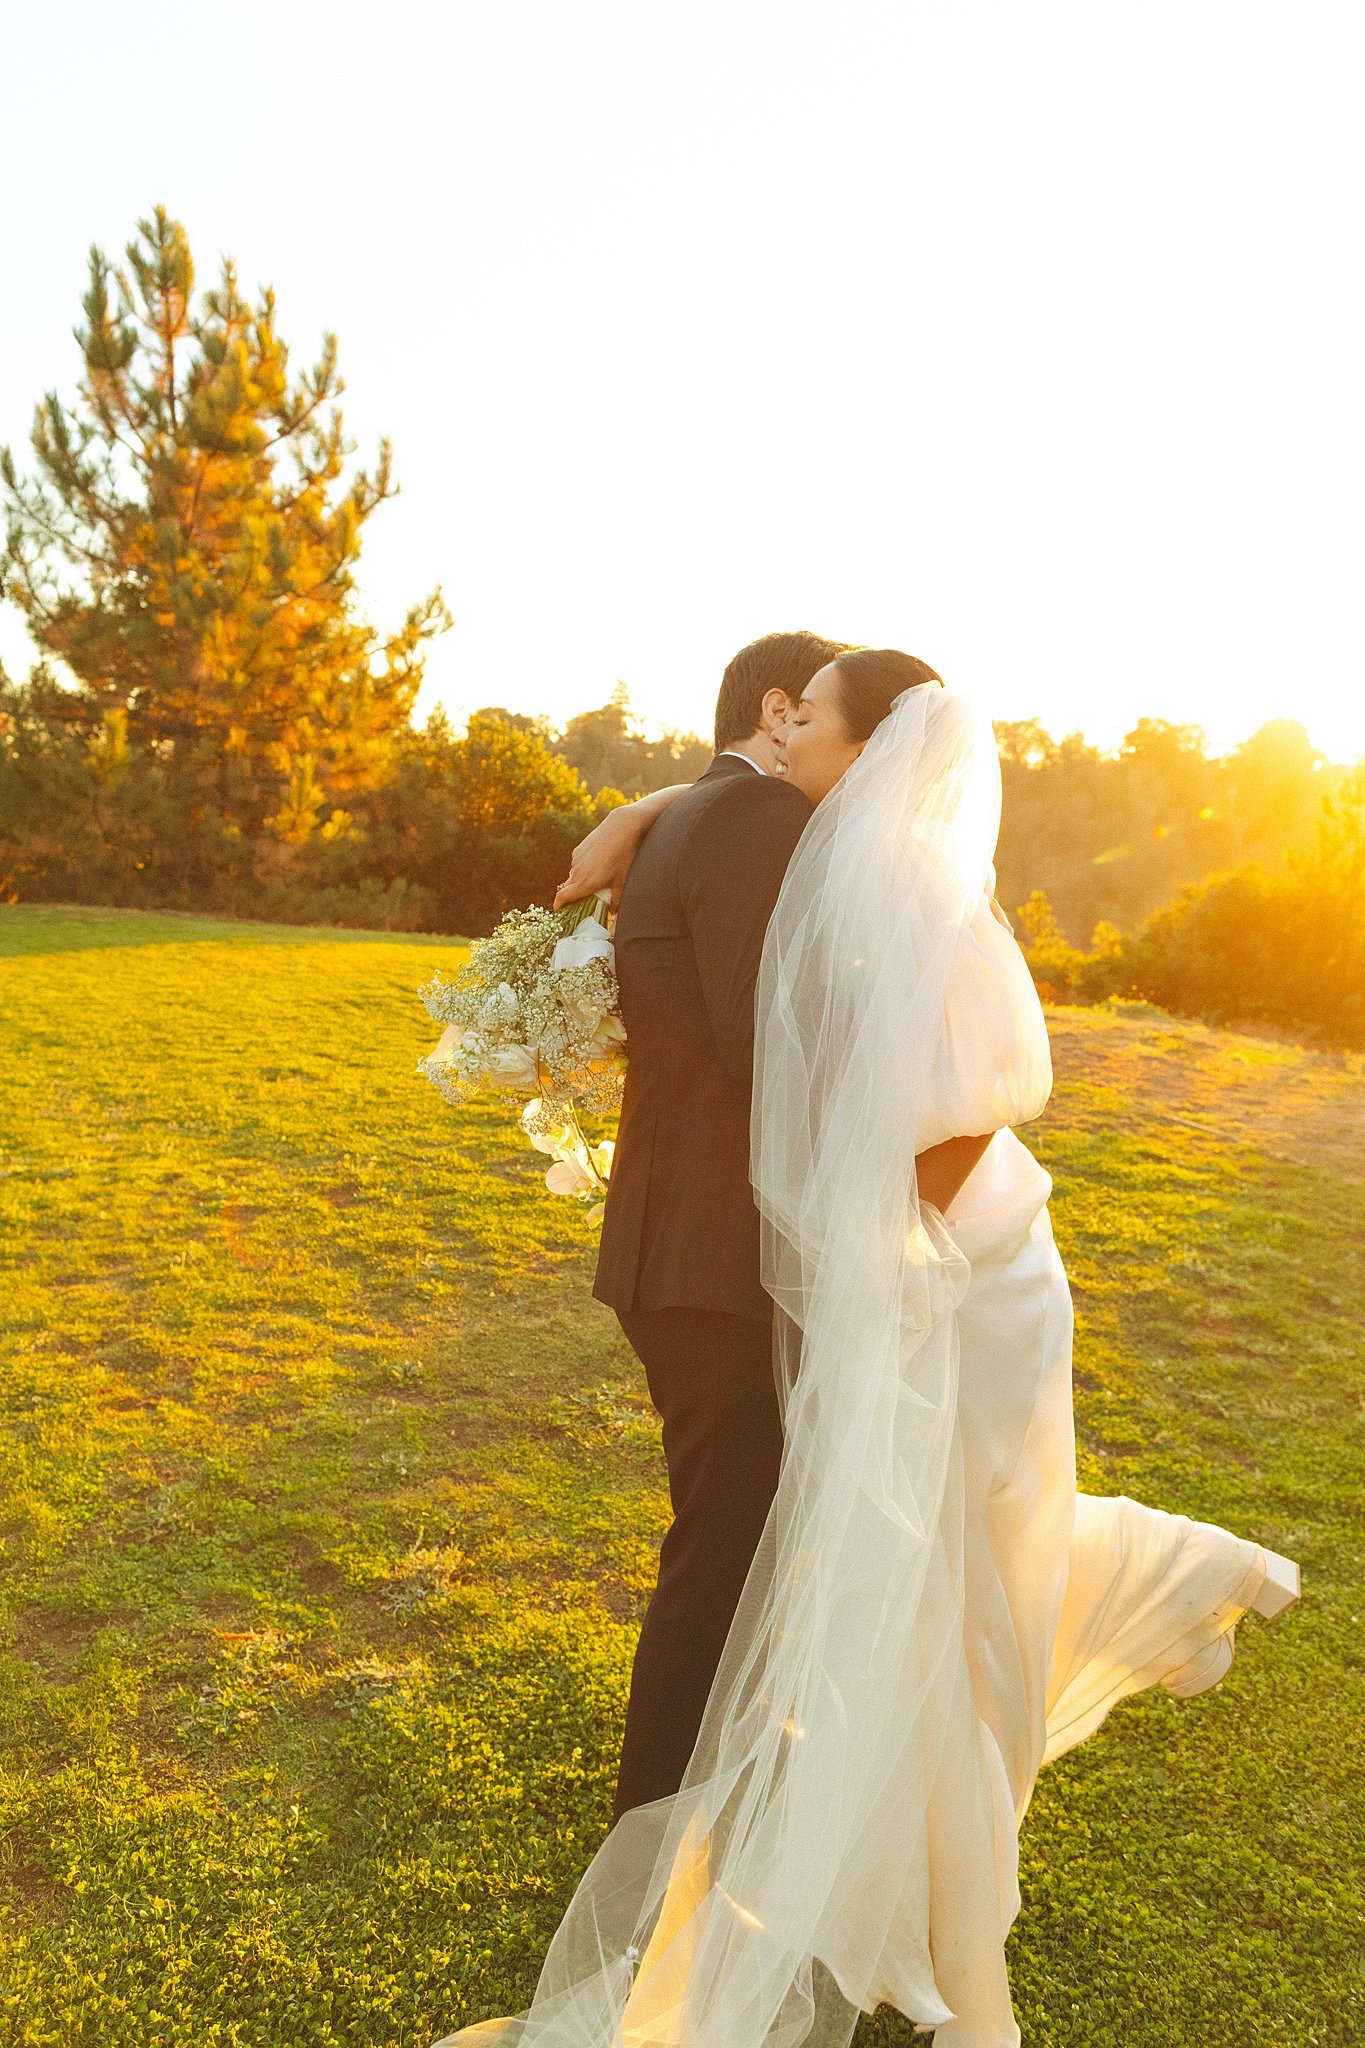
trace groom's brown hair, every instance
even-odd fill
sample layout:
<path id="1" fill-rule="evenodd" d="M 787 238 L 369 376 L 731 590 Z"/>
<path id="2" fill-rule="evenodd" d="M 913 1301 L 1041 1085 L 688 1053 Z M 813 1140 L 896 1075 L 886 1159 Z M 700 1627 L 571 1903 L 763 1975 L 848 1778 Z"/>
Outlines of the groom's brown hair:
<path id="1" fill-rule="evenodd" d="M 762 699 L 769 690 L 780 689 L 795 701 L 818 672 L 849 647 L 803 630 L 784 633 L 771 633 L 745 646 L 734 656 L 724 672 L 715 715 L 715 752 L 720 752 L 752 736 L 759 727 Z"/>

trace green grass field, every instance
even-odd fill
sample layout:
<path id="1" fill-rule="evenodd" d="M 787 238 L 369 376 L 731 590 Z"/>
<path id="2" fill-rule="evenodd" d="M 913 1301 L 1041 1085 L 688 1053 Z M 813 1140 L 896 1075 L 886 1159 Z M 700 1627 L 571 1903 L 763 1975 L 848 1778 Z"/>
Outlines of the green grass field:
<path id="1" fill-rule="evenodd" d="M 667 1512 L 661 1449 L 640 1370 L 590 1288 L 593 1246 L 577 1207 L 543 1192 L 540 1161 L 496 1104 L 454 1115 L 412 1068 L 436 1035 L 415 995 L 452 943 L 175 916 L 13 906 L 0 914 L 0 2041 L 35 2048 L 424 2048 L 442 2030 L 526 2004 L 549 1933 L 606 1826 L 630 1657 Z M 1012 1944 L 1012 1975 L 1027 2048 L 1342 2048 L 1363 2038 L 1361 1544 L 1365 1194 L 1365 1065 L 1131 1011 L 1053 1011 L 1057 1083 L 1048 1116 L 1026 1134 L 1055 1176 L 1055 1228 L 1075 1286 L 1081 1483 L 1224 1522 L 1301 1559 L 1306 1599 L 1273 1627 L 1249 1617 L 1232 1674 L 1200 1701 L 1140 1697 L 1042 1778 L 1024 1832 L 1023 1910 Z M 862 2048 L 920 2039 L 886 2009 L 859 2029 Z"/>

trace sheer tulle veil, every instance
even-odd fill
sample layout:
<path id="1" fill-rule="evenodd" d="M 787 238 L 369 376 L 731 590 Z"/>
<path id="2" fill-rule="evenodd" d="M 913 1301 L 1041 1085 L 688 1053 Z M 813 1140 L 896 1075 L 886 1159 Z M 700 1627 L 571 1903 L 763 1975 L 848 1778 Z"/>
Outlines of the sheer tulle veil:
<path id="1" fill-rule="evenodd" d="M 776 1302 L 775 1368 L 786 1436 L 780 1481 L 679 1793 L 624 1815 L 586 1870 L 548 1952 L 529 2011 L 445 2038 L 562 2048 L 845 2048 L 859 2013 L 894 1986 L 896 2003 L 922 2025 L 949 2021 L 944 1969 L 956 1936 L 941 1901 L 1006 1927 L 1017 1898 L 1002 1897 L 991 1848 L 999 1791 L 976 1737 L 963 1644 L 957 1316 L 969 1269 L 935 1209 L 918 1201 L 913 1166 L 926 1116 L 953 949 L 989 882 L 1001 807 L 999 766 L 989 721 L 957 692 L 929 683 L 903 692 L 838 786 L 815 809 L 791 863 L 766 937 L 758 987 L 751 1167 L 761 1226 L 763 1280 Z M 969 1870 L 974 1840 L 988 1852 Z"/>

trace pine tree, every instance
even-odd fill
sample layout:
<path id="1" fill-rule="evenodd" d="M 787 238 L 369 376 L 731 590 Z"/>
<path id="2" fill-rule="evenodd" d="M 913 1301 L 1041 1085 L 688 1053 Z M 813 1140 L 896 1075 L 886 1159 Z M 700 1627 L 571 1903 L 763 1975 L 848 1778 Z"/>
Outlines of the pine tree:
<path id="1" fill-rule="evenodd" d="M 37 475 L 21 478 L 9 449 L 0 450 L 0 495 L 5 507 L 4 594 L 19 608 L 38 647 L 74 674 L 93 726 L 111 718 L 128 746 L 149 751 L 173 781 L 193 781 L 222 825 L 299 844 L 335 804 L 385 778 L 420 684 L 426 641 L 450 622 L 439 589 L 411 609 L 399 630 L 384 639 L 357 611 L 354 578 L 365 521 L 396 491 L 386 440 L 374 468 L 341 480 L 355 445 L 344 438 L 335 336 L 326 335 L 317 365 L 292 377 L 269 287 L 249 306 L 230 260 L 195 307 L 195 271 L 185 230 L 159 206 L 127 248 L 125 269 L 92 247 L 79 341 L 84 367 L 72 408 L 50 391 L 37 407 L 31 439 Z"/>

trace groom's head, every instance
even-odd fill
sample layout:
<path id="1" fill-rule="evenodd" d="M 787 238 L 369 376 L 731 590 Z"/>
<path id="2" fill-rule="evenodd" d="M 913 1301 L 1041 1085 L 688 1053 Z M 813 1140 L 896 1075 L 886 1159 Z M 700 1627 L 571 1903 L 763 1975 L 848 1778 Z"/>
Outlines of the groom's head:
<path id="1" fill-rule="evenodd" d="M 804 630 L 769 634 L 742 648 L 726 667 L 717 701 L 715 723 L 715 752 L 750 745 L 770 772 L 777 760 L 769 738 L 774 727 L 782 723 L 816 673 L 846 651 L 846 646 Z"/>

